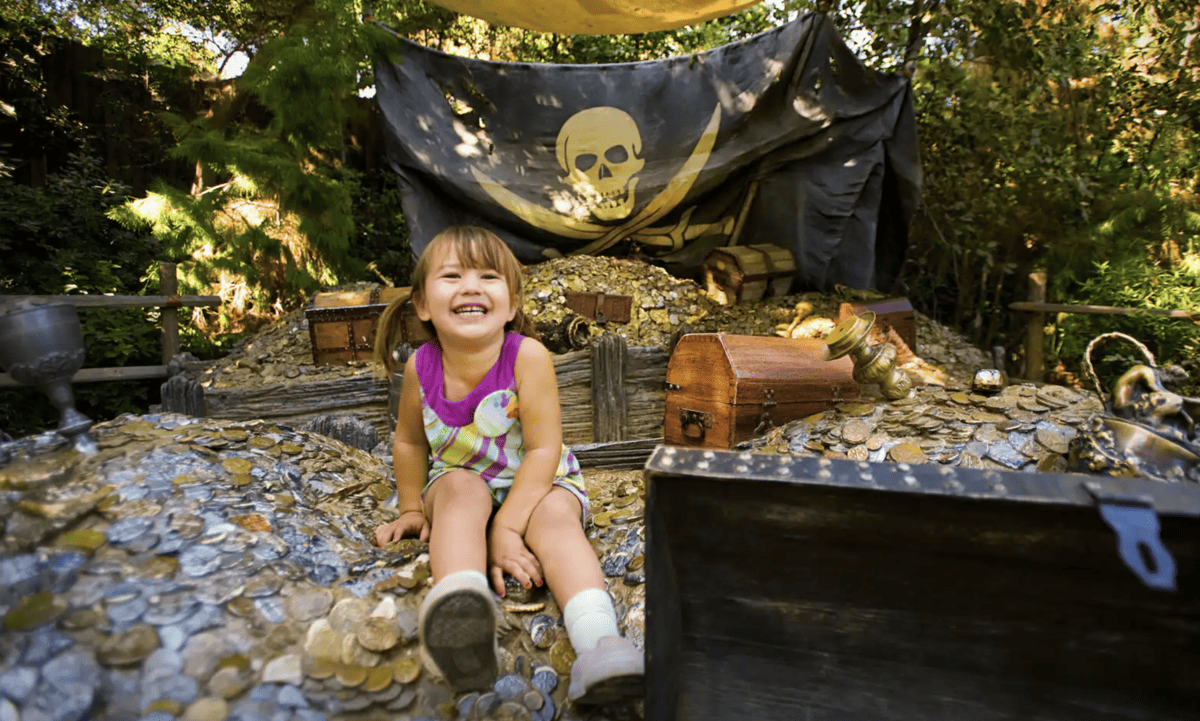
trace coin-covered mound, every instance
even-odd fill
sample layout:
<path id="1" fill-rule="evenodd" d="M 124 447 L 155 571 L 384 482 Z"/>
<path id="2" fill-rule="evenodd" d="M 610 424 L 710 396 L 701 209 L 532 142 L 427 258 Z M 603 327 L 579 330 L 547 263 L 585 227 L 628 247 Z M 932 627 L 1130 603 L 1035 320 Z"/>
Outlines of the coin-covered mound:
<path id="1" fill-rule="evenodd" d="M 378 459 L 318 434 L 295 431 L 263 422 L 233 422 L 157 414 L 122 417 L 92 428 L 99 451 L 83 457 L 52 432 L 0 445 L 0 720 L 79 721 L 86 719 L 327 719 L 448 718 L 456 706 L 461 717 L 627 721 L 642 716 L 637 703 L 596 715 L 565 702 L 573 651 L 561 628 L 561 611 L 547 592 L 523 597 L 511 592 L 500 605 L 501 677 L 489 693 L 456 695 L 419 659 L 417 613 L 430 584 L 427 545 L 409 538 L 379 549 L 373 544 L 373 527 L 394 517 L 391 473 Z M 590 537 L 615 599 L 623 631 L 638 645 L 644 637 L 643 498 L 640 477 L 596 483 Z"/>
<path id="2" fill-rule="evenodd" d="M 526 267 L 525 311 L 537 324 L 557 324 L 575 313 L 567 305 L 568 290 L 629 296 L 632 300 L 631 321 L 599 324 L 593 319 L 583 319 L 589 328 L 578 336 L 593 339 L 606 331 L 622 335 L 630 347 L 668 347 L 677 332 L 720 332 L 749 335 L 779 335 L 782 328 L 822 339 L 834 325 L 841 302 L 871 300 L 884 297 L 876 291 L 841 289 L 833 293 L 808 292 L 726 307 L 715 300 L 696 282 L 672 276 L 664 269 L 639 260 L 573 255 Z M 225 357 L 209 365 L 200 381 L 211 388 L 246 388 L 272 383 L 294 384 L 363 374 L 370 367 L 362 361 L 343 365 L 314 365 L 307 321 L 302 308 L 287 314 L 238 346 Z M 917 312 L 916 317 L 917 348 L 912 349 L 920 359 L 944 372 L 944 379 L 935 373 L 919 373 L 926 381 L 967 388 L 976 369 L 992 366 L 988 356 L 956 332 Z M 807 307 L 804 330 L 793 327 L 799 303 Z M 373 284 L 361 284 L 337 289 L 369 292 Z"/>

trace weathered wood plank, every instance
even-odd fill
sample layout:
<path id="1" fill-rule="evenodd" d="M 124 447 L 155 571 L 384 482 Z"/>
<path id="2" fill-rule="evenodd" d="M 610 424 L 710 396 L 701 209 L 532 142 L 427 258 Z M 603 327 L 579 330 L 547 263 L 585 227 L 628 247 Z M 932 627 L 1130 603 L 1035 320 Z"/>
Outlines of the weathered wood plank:
<path id="1" fill-rule="evenodd" d="M 101 368 L 87 368 L 79 370 L 72 379 L 72 383 L 81 383 L 124 380 L 134 380 L 167 377 L 168 371 L 167 366 L 129 366 L 125 367 Z M 0 387 L 13 387 L 21 385 L 14 380 L 6 373 L 0 373 Z"/>
<path id="2" fill-rule="evenodd" d="M 592 369 L 593 439 L 599 443 L 626 440 L 627 411 L 625 373 L 627 345 L 623 337 L 612 333 L 605 333 L 593 342 L 591 363 Z"/>
<path id="3" fill-rule="evenodd" d="M 160 388 L 161 405 L 164 412 L 175 412 L 201 418 L 206 417 L 206 408 L 203 387 L 193 379 L 186 374 L 180 373 L 170 378 Z"/>
<path id="4" fill-rule="evenodd" d="M 298 427 L 324 413 L 351 412 L 373 423 L 383 435 L 392 430 L 387 415 L 387 380 L 378 378 L 371 370 L 364 370 L 361 375 L 337 379 L 278 384 L 252 389 L 206 389 L 204 393 L 209 416 L 232 419 L 264 418 Z M 666 351 L 658 348 L 633 348 L 626 351 L 625 378 L 622 385 L 625 407 L 625 420 L 622 425 L 625 439 L 650 439 L 661 437 L 665 397 Z M 582 350 L 554 356 L 562 413 L 563 440 L 569 445 L 595 443 L 591 350 Z M 190 376 L 199 377 L 210 363 L 188 363 L 184 369 Z"/>
<path id="5" fill-rule="evenodd" d="M 661 443 L 662 438 L 646 438 L 642 439 L 612 442 L 572 445 L 571 449 L 583 468 L 606 469 L 634 469 L 642 467 L 656 446 Z"/>
<path id="6" fill-rule="evenodd" d="M 206 389 L 205 395 L 208 417 L 239 420 L 260 419 L 300 427 L 317 416 L 332 413 L 352 413 L 369 422 L 386 433 L 388 429 L 387 410 L 388 380 L 367 371 L 363 375 L 287 385 L 279 383 L 246 389 Z"/>
<path id="7" fill-rule="evenodd" d="M 122 295 L 0 295 L 0 304 L 10 301 L 27 300 L 38 302 L 60 302 L 72 304 L 78 308 L 137 308 L 160 307 L 213 307 L 220 306 L 222 302 L 219 296 L 185 296 L 181 297 L 164 295 L 131 296 Z"/>

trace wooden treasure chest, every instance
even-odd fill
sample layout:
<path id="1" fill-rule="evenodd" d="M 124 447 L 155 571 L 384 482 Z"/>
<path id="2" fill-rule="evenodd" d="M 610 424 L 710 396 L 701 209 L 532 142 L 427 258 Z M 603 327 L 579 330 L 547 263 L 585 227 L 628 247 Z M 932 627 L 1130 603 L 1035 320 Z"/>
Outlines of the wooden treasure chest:
<path id="1" fill-rule="evenodd" d="M 1200 489 L 1194 484 L 1084 475 L 1033 473 L 658 447 L 646 465 L 646 632 L 648 721 L 843 721 L 1155 720 L 1200 718 Z"/>
<path id="2" fill-rule="evenodd" d="M 713 250 L 702 263 L 707 293 L 725 306 L 758 300 L 766 297 L 780 297 L 788 294 L 795 276 L 795 259 L 791 252 L 784 248 L 768 244 L 723 247 Z"/>
<path id="3" fill-rule="evenodd" d="M 887 337 L 889 329 L 894 329 L 902 340 L 913 353 L 917 353 L 915 311 L 907 298 L 891 298 L 882 300 L 841 303 L 838 321 L 851 314 L 858 315 L 865 311 L 873 311 L 876 316 L 876 326 L 883 336 Z"/>
<path id="4" fill-rule="evenodd" d="M 725 449 L 764 433 L 770 428 L 833 407 L 836 403 L 860 396 L 860 386 L 852 379 L 853 364 L 849 356 L 833 361 L 824 360 L 826 344 L 820 340 L 708 333 L 684 335 L 677 343 L 669 359 L 666 373 L 665 442 L 675 445 Z"/>
<path id="5" fill-rule="evenodd" d="M 370 361 L 375 338 L 376 326 L 379 317 L 390 302 L 409 293 L 411 288 L 384 287 L 369 290 L 317 293 L 305 312 L 308 323 L 315 365 L 345 363 L 353 361 Z M 430 338 L 409 301 L 402 311 L 404 338 L 415 345 Z"/>

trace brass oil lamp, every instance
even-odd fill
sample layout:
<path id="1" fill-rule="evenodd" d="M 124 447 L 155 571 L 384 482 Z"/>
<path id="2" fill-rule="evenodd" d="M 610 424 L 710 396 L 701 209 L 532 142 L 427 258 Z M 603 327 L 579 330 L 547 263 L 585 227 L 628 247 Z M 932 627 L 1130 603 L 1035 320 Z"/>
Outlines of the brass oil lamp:
<path id="1" fill-rule="evenodd" d="M 873 311 L 865 311 L 860 314 L 851 316 L 838 323 L 829 334 L 826 340 L 826 360 L 835 360 L 849 354 L 854 364 L 853 379 L 860 384 L 877 383 L 884 397 L 890 400 L 898 400 L 908 396 L 912 387 L 912 380 L 905 371 L 896 365 L 896 350 L 892 345 L 885 343 L 870 345 L 867 340 L 876 318 Z"/>

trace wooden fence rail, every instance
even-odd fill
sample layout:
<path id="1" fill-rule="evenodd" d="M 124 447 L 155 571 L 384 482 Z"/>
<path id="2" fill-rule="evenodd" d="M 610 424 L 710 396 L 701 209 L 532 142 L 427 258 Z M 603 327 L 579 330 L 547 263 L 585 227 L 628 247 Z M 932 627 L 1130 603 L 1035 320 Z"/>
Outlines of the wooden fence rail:
<path id="1" fill-rule="evenodd" d="M 1040 382 L 1044 380 L 1044 330 L 1046 313 L 1064 313 L 1106 315 L 1134 315 L 1145 314 L 1200 322 L 1200 311 L 1152 309 L 1075 304 L 1045 303 L 1046 272 L 1038 271 L 1029 275 L 1029 301 L 1010 303 L 1009 309 L 1029 313 L 1025 344 L 1026 368 L 1026 379 Z"/>
<path id="2" fill-rule="evenodd" d="M 162 365 L 136 366 L 80 369 L 73 378 L 73 382 L 89 382 L 154 378 L 165 378 L 168 374 L 168 366 L 172 358 L 180 352 L 180 345 L 178 329 L 178 308 L 213 307 L 222 305 L 219 296 L 175 296 L 178 285 L 176 263 L 160 263 L 160 291 L 164 294 L 151 296 L 81 295 L 44 296 L 0 295 L 0 306 L 9 301 L 28 300 L 44 302 L 63 302 L 72 304 L 79 308 L 98 308 L 113 309 L 162 307 Z M 20 386 L 6 373 L 0 373 L 0 387 Z"/>

